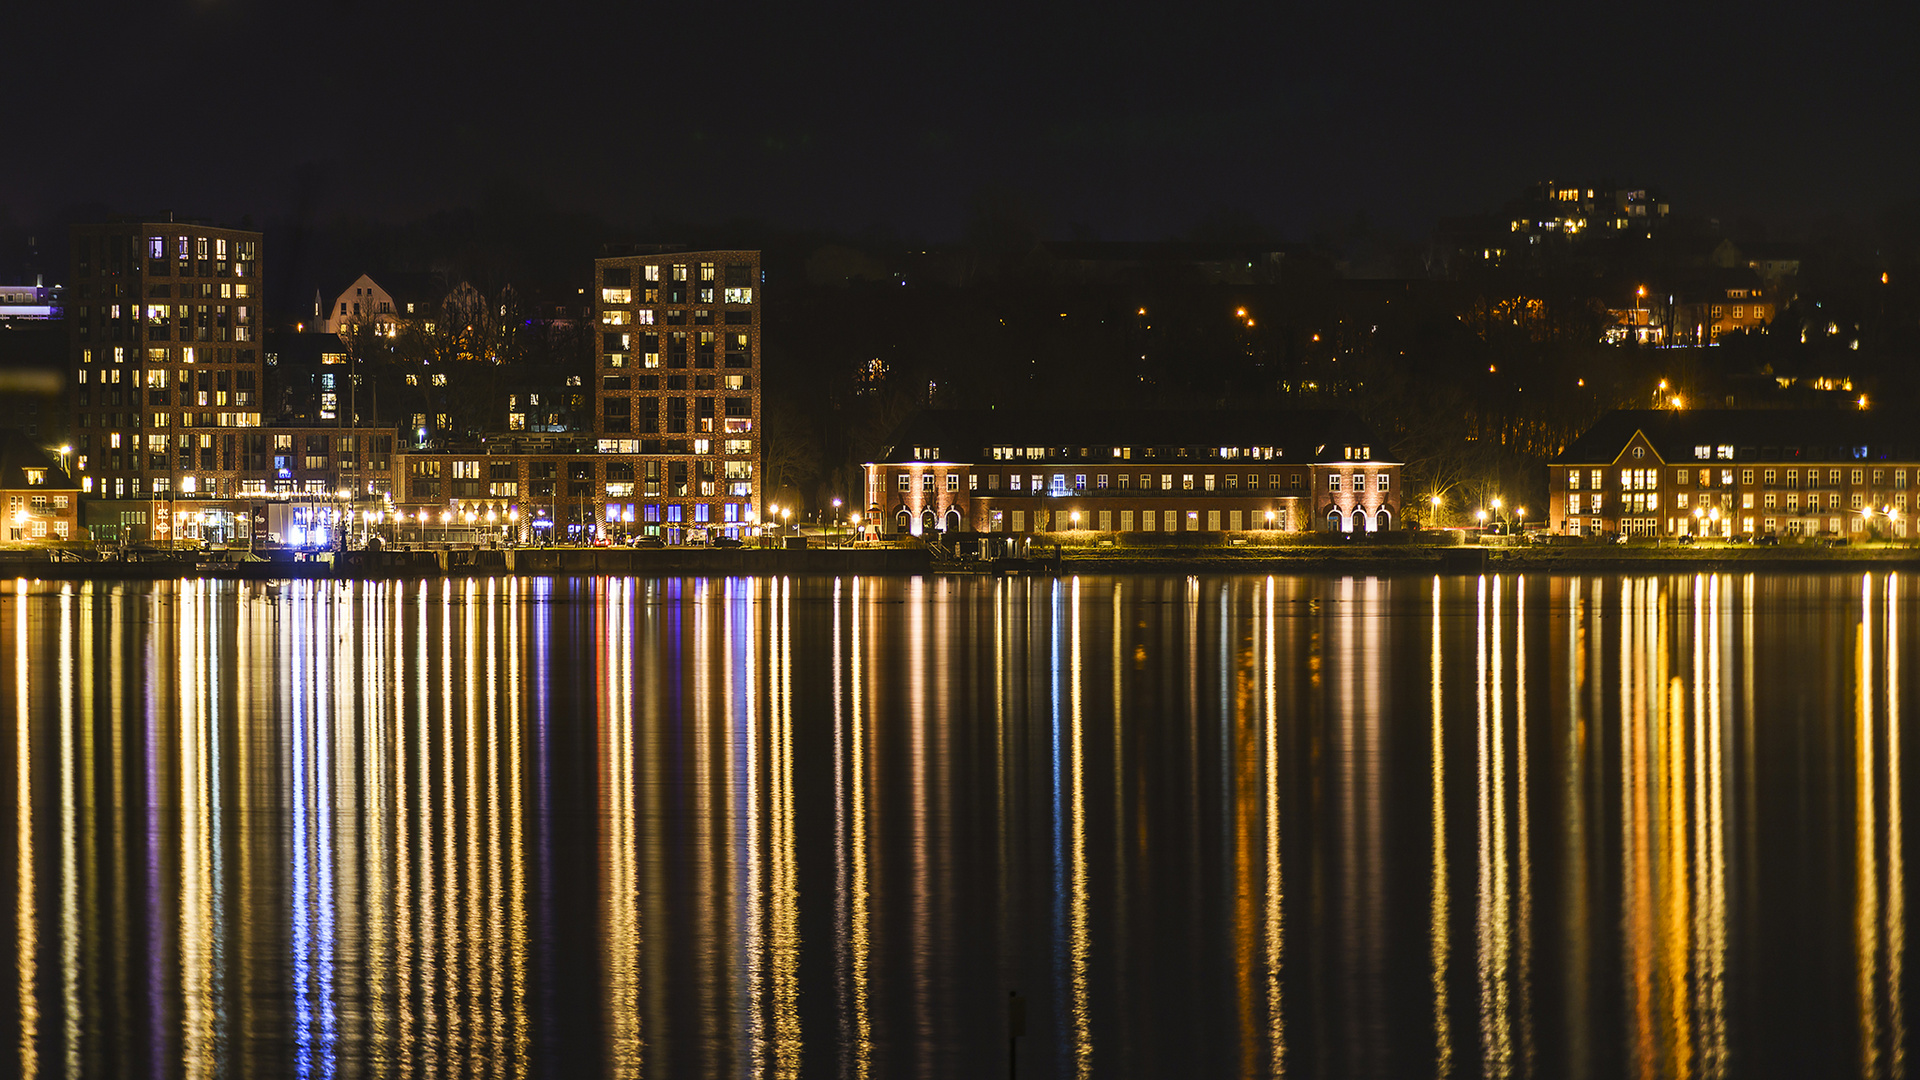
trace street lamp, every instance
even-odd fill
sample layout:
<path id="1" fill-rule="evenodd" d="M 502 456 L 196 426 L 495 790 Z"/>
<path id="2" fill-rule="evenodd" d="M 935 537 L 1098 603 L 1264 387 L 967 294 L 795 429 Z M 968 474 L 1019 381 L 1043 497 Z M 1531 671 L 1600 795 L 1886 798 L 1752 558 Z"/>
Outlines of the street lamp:
<path id="1" fill-rule="evenodd" d="M 1080 513 L 1076 510 L 1070 513 L 1070 527 L 1077 530 L 1080 519 Z"/>
<path id="2" fill-rule="evenodd" d="M 1267 509 L 1264 514 L 1267 530 L 1273 530 L 1276 516 L 1272 509 Z"/>
<path id="3" fill-rule="evenodd" d="M 858 513 L 852 513 L 849 518 L 852 528 L 854 541 L 857 542 L 860 537 L 859 533 L 861 518 Z"/>

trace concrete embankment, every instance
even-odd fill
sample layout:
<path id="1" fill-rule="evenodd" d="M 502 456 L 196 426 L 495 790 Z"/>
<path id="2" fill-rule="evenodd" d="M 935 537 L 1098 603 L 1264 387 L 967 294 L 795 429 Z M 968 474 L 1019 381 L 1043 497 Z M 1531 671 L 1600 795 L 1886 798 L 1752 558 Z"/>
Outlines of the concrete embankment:
<path id="1" fill-rule="evenodd" d="M 1362 545 L 1336 547 L 1162 549 L 1152 551 L 1101 549 L 1064 549 L 1061 560 L 1063 573 L 1257 573 L 1264 574 L 1367 573 L 1619 573 L 1841 571 L 1875 568 L 1920 570 L 1920 549 L 1905 547 L 1840 548 L 1648 547 L 1568 547 L 1418 546 L 1377 547 Z"/>
<path id="2" fill-rule="evenodd" d="M 1516 573 L 1833 572 L 1875 568 L 1920 570 L 1920 547 L 1885 545 L 1832 548 L 1810 545 L 1771 547 L 1726 546 L 1554 545 L 1541 546 L 1437 545 L 1405 542 L 1252 546 L 1067 546 L 1045 554 L 1065 574 L 1392 574 Z M 0 577 L 75 580 L 203 578 L 272 579 L 408 579 L 447 576 L 747 576 L 777 574 L 922 574 L 932 572 L 991 572 L 1011 566 L 981 561 L 934 566 L 924 548 L 862 546 L 851 548 L 766 549 L 648 548 L 465 549 L 344 553 L 334 561 L 282 559 L 216 562 L 205 559 L 53 561 L 38 551 L 0 554 Z"/>
<path id="3" fill-rule="evenodd" d="M 509 549 L 462 549 L 415 551 L 347 552 L 332 561 L 280 559 L 233 561 L 170 558 L 94 561 L 53 561 L 38 553 L 11 553 L 0 560 L 0 576 L 59 580 L 156 579 L 207 577 L 249 580 L 298 579 L 401 579 L 449 576 L 537 575 L 542 576 L 744 576 L 778 574 L 905 574 L 926 572 L 931 564 L 925 549 L 872 547 L 787 549 L 721 549 L 684 547 L 677 548 Z"/>

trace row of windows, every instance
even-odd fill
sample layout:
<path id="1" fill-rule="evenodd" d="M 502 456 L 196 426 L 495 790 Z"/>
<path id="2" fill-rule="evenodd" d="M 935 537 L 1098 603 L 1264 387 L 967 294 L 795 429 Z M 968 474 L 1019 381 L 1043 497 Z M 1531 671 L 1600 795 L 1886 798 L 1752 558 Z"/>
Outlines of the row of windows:
<path id="1" fill-rule="evenodd" d="M 1868 531 L 1865 520 L 1857 516 L 1851 518 L 1829 517 L 1824 520 L 1824 533 L 1835 536 L 1845 531 L 1860 533 Z M 1786 520 L 1784 531 L 1787 536 L 1813 535 L 1822 532 L 1822 520 L 1817 518 Z M 1656 517 L 1635 519 L 1621 519 L 1621 531 L 1630 535 L 1655 535 L 1659 521 Z M 1569 519 L 1566 523 L 1567 534 L 1577 536 L 1585 534 L 1599 535 L 1605 531 L 1603 519 L 1593 518 L 1583 523 L 1580 519 Z M 1685 535 L 1694 534 L 1696 522 L 1690 518 L 1666 518 L 1668 534 Z M 1709 524 L 1701 524 L 1698 532 L 1702 535 L 1729 534 L 1737 523 L 1728 517 L 1717 531 Z M 1760 534 L 1777 534 L 1782 531 L 1780 519 L 1767 516 L 1758 522 Z M 1739 532 L 1750 535 L 1756 533 L 1756 517 L 1743 515 L 1737 521 Z M 1905 522 L 1895 524 L 1895 535 L 1907 536 Z M 1851 525 L 1842 525 L 1849 520 Z"/>
<path id="2" fill-rule="evenodd" d="M 674 263 L 670 264 L 648 264 L 641 267 L 642 282 L 661 282 L 663 268 L 668 269 L 667 280 L 683 282 L 689 280 L 689 263 Z M 633 275 L 628 267 L 608 266 L 601 269 L 603 293 L 609 287 L 624 288 L 633 285 Z M 743 287 L 752 284 L 752 265 L 736 263 L 725 267 L 725 285 L 732 287 Z M 698 280 L 702 282 L 717 281 L 717 263 L 703 261 L 697 265 Z"/>
<path id="3" fill-rule="evenodd" d="M 1134 460 L 1136 448 L 1131 446 L 1092 447 L 1010 446 L 1003 445 L 983 448 L 982 457 L 994 460 L 1044 459 L 1058 457 L 1101 457 L 1110 454 L 1113 459 Z M 1192 457 L 1208 457 L 1226 460 L 1271 460 L 1281 452 L 1270 446 L 1234 447 L 1147 447 L 1138 448 L 1141 459 L 1152 459 L 1162 450 L 1168 451 L 1160 456 L 1179 458 Z M 1343 461 L 1366 461 L 1371 459 L 1371 445 L 1343 446 Z M 915 447 L 913 457 L 924 460 L 933 460 L 939 457 L 938 448 Z"/>
<path id="4" fill-rule="evenodd" d="M 600 323 L 605 326 L 652 325 L 684 325 L 689 322 L 688 309 L 669 308 L 662 312 L 644 307 L 637 310 L 612 308 L 602 310 Z M 717 319 L 711 308 L 692 308 L 690 321 L 696 325 L 714 325 Z M 730 324 L 751 324 L 751 313 L 727 311 L 724 321 Z M 711 297 L 704 297 L 702 303 L 712 303 Z M 729 300 L 729 303 L 745 302 Z"/>
<path id="5" fill-rule="evenodd" d="M 1847 483 L 1857 486 L 1870 482 L 1873 487 L 1884 487 L 1890 478 L 1894 488 L 1905 490 L 1908 485 L 1908 469 L 1844 469 L 1790 468 L 1785 470 L 1744 468 L 1738 471 L 1740 484 L 1751 486 L 1759 479 L 1765 486 L 1779 486 L 1780 474 L 1784 470 L 1785 486 L 1790 489 L 1802 486 L 1803 471 L 1806 487 L 1820 486 L 1823 472 L 1828 486 L 1841 486 L 1844 474 Z M 1676 486 L 1690 486 L 1696 478 L 1700 487 L 1712 487 L 1717 479 L 1719 486 L 1733 486 L 1736 469 L 1700 469 L 1678 468 L 1673 471 Z M 1658 486 L 1658 469 L 1628 469 L 1620 470 L 1620 486 L 1622 490 L 1649 490 Z M 1583 469 L 1568 469 L 1566 474 L 1567 490 L 1574 491 L 1582 489 Z M 1604 469 L 1586 470 L 1588 486 L 1596 490 L 1603 486 Z"/>
<path id="6" fill-rule="evenodd" d="M 1006 490 L 1056 494 L 1087 491 L 1089 474 L 1050 474 L 1031 474 L 1008 473 L 1004 475 Z M 1158 490 L 1240 491 L 1242 474 L 1158 473 Z M 1374 473 L 1370 482 L 1368 473 L 1329 473 L 1330 492 L 1390 491 L 1390 473 Z M 1135 473 L 1107 474 L 1093 474 L 1094 490 L 1132 490 Z M 958 472 L 921 473 L 921 490 L 931 492 L 941 483 L 949 491 L 959 491 Z M 903 492 L 912 490 L 912 474 L 904 471 L 896 474 L 897 489 Z M 1138 490 L 1155 490 L 1155 474 L 1138 473 Z M 1245 489 L 1261 490 L 1261 473 L 1245 473 Z M 986 486 L 989 491 L 1002 489 L 1002 473 L 988 473 Z M 1267 473 L 1267 487 L 1278 491 L 1282 486 L 1282 473 Z M 1297 490 L 1303 486 L 1303 474 L 1295 472 L 1288 477 L 1287 487 Z M 968 473 L 969 491 L 980 491 L 980 473 Z"/>
<path id="7" fill-rule="evenodd" d="M 49 535 L 49 521 L 45 519 L 36 519 L 16 524 L 9 517 L 8 532 L 8 540 L 18 542 L 28 539 L 46 539 Z M 70 526 L 65 519 L 51 521 L 52 537 L 63 542 L 69 538 Z"/>
<path id="8" fill-rule="evenodd" d="M 1089 528 L 1104 532 L 1144 532 L 1288 530 L 1294 527 L 1287 509 L 1280 508 L 1266 513 L 1237 510 L 1142 510 L 1101 510 L 1085 514 L 1076 511 L 1034 510 L 990 511 L 986 525 L 989 532 L 1018 532 L 1051 530 L 1066 531 Z M 899 525 L 903 530 L 909 525 L 904 510 Z"/>
<path id="9" fill-rule="evenodd" d="M 1758 496 L 1751 492 L 1740 493 L 1740 509 L 1754 509 L 1757 504 L 1768 511 L 1783 507 L 1790 513 L 1801 509 L 1801 494 L 1789 491 L 1784 496 L 1771 492 Z M 1681 491 L 1674 496 L 1674 507 L 1683 510 L 1718 507 L 1732 509 L 1734 495 L 1729 491 L 1716 496 L 1705 493 L 1694 495 Z M 1567 497 L 1567 514 L 1572 515 L 1602 512 L 1606 497 L 1600 493 L 1583 494 L 1571 493 Z M 1618 497 L 1622 512 L 1630 513 L 1658 509 L 1658 494 L 1654 492 L 1629 492 Z M 1857 511 L 1867 509 L 1866 495 L 1854 493 L 1847 497 L 1846 508 Z M 1842 495 L 1836 492 L 1826 494 L 1825 507 L 1829 510 L 1842 510 Z M 1821 509 L 1821 494 L 1809 492 L 1805 497 L 1805 508 L 1809 511 Z M 1908 507 L 1907 494 L 1900 492 L 1893 497 L 1891 508 L 1904 513 Z"/>
<path id="10" fill-rule="evenodd" d="M 638 523 L 643 524 L 705 524 L 716 520 L 727 523 L 739 523 L 750 519 L 751 508 L 748 504 L 729 502 L 716 504 L 704 503 L 645 503 L 641 504 L 608 502 L 604 511 L 606 522 L 610 524 Z"/>

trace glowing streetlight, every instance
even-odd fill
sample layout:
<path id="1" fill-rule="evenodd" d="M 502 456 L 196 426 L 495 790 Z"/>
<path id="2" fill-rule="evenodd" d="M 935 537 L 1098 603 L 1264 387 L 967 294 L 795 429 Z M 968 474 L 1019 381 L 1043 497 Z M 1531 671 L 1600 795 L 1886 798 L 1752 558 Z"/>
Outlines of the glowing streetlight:
<path id="1" fill-rule="evenodd" d="M 1070 527 L 1077 530 L 1080 520 L 1080 514 L 1077 510 L 1070 513 Z"/>
<path id="2" fill-rule="evenodd" d="M 1483 525 L 1487 521 L 1488 515 L 1487 510 L 1481 509 L 1476 511 L 1475 514 L 1477 521 Z"/>
<path id="3" fill-rule="evenodd" d="M 1275 512 L 1270 509 L 1265 512 L 1265 520 L 1268 528 L 1271 529 L 1274 527 L 1275 517 Z"/>

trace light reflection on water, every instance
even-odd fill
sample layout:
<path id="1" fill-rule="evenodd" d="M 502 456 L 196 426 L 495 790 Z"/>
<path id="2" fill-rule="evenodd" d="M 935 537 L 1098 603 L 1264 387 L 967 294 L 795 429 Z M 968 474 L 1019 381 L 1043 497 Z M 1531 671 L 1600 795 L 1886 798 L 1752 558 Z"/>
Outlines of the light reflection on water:
<path id="1" fill-rule="evenodd" d="M 78 1076 L 987 1075 L 1006 1067 L 1006 991 L 1029 999 L 1021 1070 L 1040 1075 L 1628 1076 L 1905 1075 L 1904 647 L 1916 612 L 1906 574 L 1651 577 L 464 580 L 400 583 L 15 584 L 0 597 L 11 792 L 8 1018 L 9 1074 Z"/>

